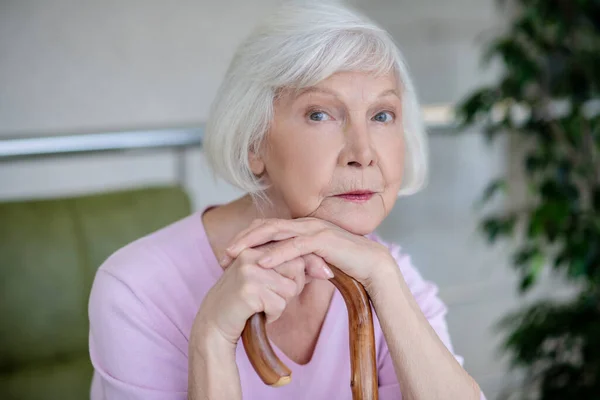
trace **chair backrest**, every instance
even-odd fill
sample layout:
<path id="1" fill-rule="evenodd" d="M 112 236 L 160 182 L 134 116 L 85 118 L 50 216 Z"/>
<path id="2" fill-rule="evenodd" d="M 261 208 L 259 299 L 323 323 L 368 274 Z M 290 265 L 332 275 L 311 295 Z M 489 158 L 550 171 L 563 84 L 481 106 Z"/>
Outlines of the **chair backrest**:
<path id="1" fill-rule="evenodd" d="M 126 244 L 189 214 L 191 210 L 189 198 L 180 187 L 156 187 L 59 199 L 0 202 L 0 399 L 36 400 L 41 399 L 81 400 L 88 398 L 92 372 L 88 351 L 88 326 L 87 307 L 89 293 L 96 269 L 112 253 Z"/>

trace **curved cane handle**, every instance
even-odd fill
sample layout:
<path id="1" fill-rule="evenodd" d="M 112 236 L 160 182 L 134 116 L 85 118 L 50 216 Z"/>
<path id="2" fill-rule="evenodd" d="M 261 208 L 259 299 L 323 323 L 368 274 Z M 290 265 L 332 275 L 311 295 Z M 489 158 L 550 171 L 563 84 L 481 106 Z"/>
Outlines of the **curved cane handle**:
<path id="1" fill-rule="evenodd" d="M 349 319 L 351 370 L 351 385 L 354 400 L 378 400 L 378 386 L 373 321 L 369 298 L 363 286 L 355 280 L 332 265 L 328 265 L 335 276 L 330 280 L 340 292 L 346 303 Z M 265 384 L 275 387 L 285 385 L 291 381 L 291 371 L 275 354 L 266 335 L 265 322 L 265 313 L 258 313 L 251 317 L 247 322 L 242 335 L 242 340 L 247 354 L 252 365 Z"/>

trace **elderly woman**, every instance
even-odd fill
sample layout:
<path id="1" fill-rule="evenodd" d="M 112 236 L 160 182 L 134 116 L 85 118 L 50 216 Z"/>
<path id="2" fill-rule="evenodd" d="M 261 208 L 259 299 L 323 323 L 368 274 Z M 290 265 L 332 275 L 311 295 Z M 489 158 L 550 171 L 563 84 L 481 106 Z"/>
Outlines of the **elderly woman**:
<path id="1" fill-rule="evenodd" d="M 400 53 L 388 34 L 358 13 L 340 5 L 295 5 L 291 3 L 280 6 L 238 48 L 209 115 L 204 149 L 215 172 L 248 194 L 226 204 L 213 205 L 120 249 L 101 266 L 95 279 L 89 305 L 91 358 L 95 371 L 91 396 L 93 400 L 250 399 L 351 399 L 348 317 L 343 300 L 330 281 L 332 264 L 361 283 L 372 299 L 380 399 L 441 399 L 462 400 L 483 398 L 476 383 L 461 366 L 462 358 L 453 355 L 445 320 L 446 307 L 436 295 L 436 286 L 423 280 L 398 245 L 384 242 L 373 232 L 391 211 L 398 196 L 413 193 L 423 186 L 426 173 L 425 137 L 415 93 Z M 263 384 L 252 367 L 240 339 L 246 320 L 259 311 L 267 314 L 267 332 L 276 353 L 293 370 L 293 382 L 277 389 Z"/>

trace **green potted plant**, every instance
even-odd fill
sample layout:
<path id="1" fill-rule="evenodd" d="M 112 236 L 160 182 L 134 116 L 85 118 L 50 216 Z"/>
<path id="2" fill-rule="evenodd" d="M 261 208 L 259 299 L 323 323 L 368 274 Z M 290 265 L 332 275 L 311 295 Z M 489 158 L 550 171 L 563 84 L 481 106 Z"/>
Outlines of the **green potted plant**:
<path id="1" fill-rule="evenodd" d="M 504 345 L 514 365 L 526 371 L 520 392 L 525 399 L 600 399 L 600 0 L 513 0 L 512 18 L 504 34 L 492 41 L 483 59 L 499 61 L 502 70 L 496 83 L 476 90 L 461 101 L 456 110 L 461 129 L 478 128 L 491 140 L 499 136 L 507 136 L 523 150 L 523 156 L 518 159 L 527 189 L 526 200 L 518 208 L 504 207 L 502 211 L 487 215 L 482 221 L 482 228 L 490 242 L 510 238 L 516 243 L 513 262 L 520 278 L 520 290 L 525 293 L 535 284 L 544 269 L 551 268 L 575 288 L 576 296 L 567 300 L 542 300 L 506 317 L 500 325 L 506 334 Z M 483 195 L 484 203 L 499 195 L 510 198 L 514 184 L 504 176 L 490 183 Z"/>

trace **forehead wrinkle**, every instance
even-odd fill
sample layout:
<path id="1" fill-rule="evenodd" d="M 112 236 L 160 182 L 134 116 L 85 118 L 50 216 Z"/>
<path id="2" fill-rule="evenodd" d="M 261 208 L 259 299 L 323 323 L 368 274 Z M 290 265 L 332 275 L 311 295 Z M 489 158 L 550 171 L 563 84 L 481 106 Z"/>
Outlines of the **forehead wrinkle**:
<path id="1" fill-rule="evenodd" d="M 295 100 L 307 94 L 317 93 L 329 95 L 334 97 L 338 99 L 340 99 L 340 95 L 336 91 L 326 88 L 315 86 L 311 86 L 309 87 L 300 89 L 294 94 L 294 98 Z"/>
<path id="2" fill-rule="evenodd" d="M 331 97 L 336 100 L 345 104 L 348 106 L 352 103 L 356 103 L 357 100 L 362 103 L 374 103 L 383 98 L 393 96 L 402 101 L 401 89 L 395 84 L 398 81 L 394 78 L 394 84 L 383 90 L 378 94 L 370 96 L 368 83 L 357 89 L 361 92 L 348 93 L 349 97 L 345 98 L 344 93 L 338 91 L 335 87 L 328 87 L 327 80 L 318 83 L 314 85 L 305 87 L 291 86 L 278 89 L 275 96 L 278 103 L 286 103 L 290 105 L 294 103 L 304 96 L 313 94 L 317 96 L 322 95 Z M 349 75 L 348 79 L 344 79 L 340 82 L 345 89 L 349 84 L 352 88 L 354 81 L 353 77 Z"/>
<path id="3" fill-rule="evenodd" d="M 297 100 L 305 95 L 316 94 L 322 94 L 333 97 L 340 102 L 345 103 L 343 95 L 342 97 L 338 92 L 327 88 L 322 88 L 314 86 L 298 90 L 297 94 L 293 92 L 291 99 L 293 102 Z M 394 96 L 401 100 L 401 96 L 397 88 L 392 88 L 383 91 L 372 100 L 373 102 L 385 97 Z M 360 95 L 361 101 L 365 102 L 369 102 L 369 95 L 365 93 L 365 90 L 361 90 Z"/>

